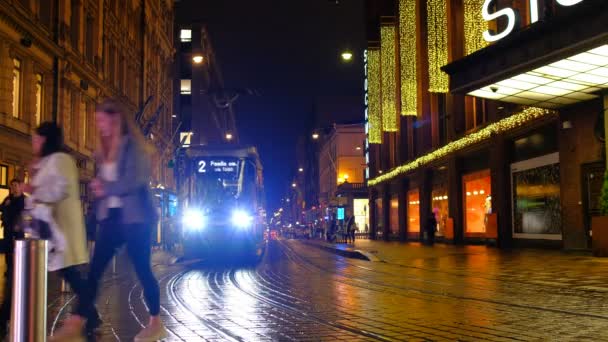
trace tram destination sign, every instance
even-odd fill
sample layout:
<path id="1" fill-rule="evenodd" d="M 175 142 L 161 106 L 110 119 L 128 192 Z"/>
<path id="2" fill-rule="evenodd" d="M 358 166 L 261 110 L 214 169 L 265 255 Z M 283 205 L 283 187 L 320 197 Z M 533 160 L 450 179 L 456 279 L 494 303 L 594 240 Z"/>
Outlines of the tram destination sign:
<path id="1" fill-rule="evenodd" d="M 216 173 L 233 174 L 238 172 L 238 159 L 230 158 L 209 158 L 207 159 L 202 159 L 197 162 L 197 171 L 204 174 L 211 173 L 218 174 Z"/>

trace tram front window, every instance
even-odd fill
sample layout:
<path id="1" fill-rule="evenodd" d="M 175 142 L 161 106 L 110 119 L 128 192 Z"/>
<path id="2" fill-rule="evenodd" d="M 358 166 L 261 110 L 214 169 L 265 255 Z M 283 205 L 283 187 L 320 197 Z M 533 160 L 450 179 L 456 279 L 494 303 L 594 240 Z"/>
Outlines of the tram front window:
<path id="1" fill-rule="evenodd" d="M 227 158 L 210 158 L 198 161 L 198 170 L 192 198 L 192 205 L 202 210 L 209 215 L 219 214 L 224 215 L 237 209 L 246 209 L 250 208 L 252 204 L 255 184 L 255 169 L 251 162 L 243 159 Z"/>

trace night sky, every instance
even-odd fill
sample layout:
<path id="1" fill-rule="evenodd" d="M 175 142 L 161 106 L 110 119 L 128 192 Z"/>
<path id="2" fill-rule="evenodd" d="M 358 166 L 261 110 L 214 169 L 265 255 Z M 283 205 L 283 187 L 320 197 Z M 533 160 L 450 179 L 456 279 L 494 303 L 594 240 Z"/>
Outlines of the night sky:
<path id="1" fill-rule="evenodd" d="M 269 210 L 276 208 L 296 169 L 295 151 L 297 138 L 307 133 L 312 124 L 315 99 L 319 97 L 351 96 L 356 105 L 363 102 L 363 51 L 365 47 L 364 0 L 341 0 L 337 5 L 336 1 L 320 0 L 224 0 L 200 1 L 195 6 L 200 13 L 201 21 L 207 25 L 227 88 L 252 88 L 258 90 L 262 96 L 240 97 L 235 106 L 236 117 L 241 143 L 256 145 L 259 149 L 265 170 L 265 182 Z M 340 53 L 347 48 L 354 53 L 353 61 L 347 65 L 340 60 Z M 355 119 L 363 120 L 363 109 Z"/>

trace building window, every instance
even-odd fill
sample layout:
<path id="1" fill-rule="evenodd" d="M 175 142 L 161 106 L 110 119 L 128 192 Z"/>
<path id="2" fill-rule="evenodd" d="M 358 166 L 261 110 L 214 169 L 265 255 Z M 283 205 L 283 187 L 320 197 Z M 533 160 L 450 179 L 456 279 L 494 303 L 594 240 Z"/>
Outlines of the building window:
<path id="1" fill-rule="evenodd" d="M 87 16 L 86 24 L 85 29 L 85 36 L 86 40 L 85 43 L 86 45 L 85 52 L 87 60 L 91 63 L 93 63 L 94 55 L 94 18 L 90 16 Z"/>
<path id="2" fill-rule="evenodd" d="M 86 144 L 88 131 L 87 129 L 88 127 L 88 115 L 87 108 L 86 104 L 82 98 L 84 96 L 81 96 L 80 105 L 80 118 L 82 134 L 81 140 L 83 146 Z"/>
<path id="3" fill-rule="evenodd" d="M 465 99 L 465 122 L 467 131 L 473 130 L 485 124 L 487 120 L 487 107 L 485 99 L 467 96 Z"/>
<path id="4" fill-rule="evenodd" d="M 37 74 L 36 75 L 36 93 L 35 97 L 36 101 L 36 108 L 34 122 L 37 127 L 40 124 L 42 115 L 43 95 L 43 75 L 39 73 Z"/>
<path id="5" fill-rule="evenodd" d="M 192 30 L 190 29 L 181 29 L 180 32 L 180 41 L 183 42 L 191 42 L 192 40 Z"/>
<path id="6" fill-rule="evenodd" d="M 45 0 L 39 0 L 38 3 L 39 17 L 42 24 L 47 28 L 51 28 L 52 18 L 52 11 L 53 1 Z"/>
<path id="7" fill-rule="evenodd" d="M 79 25 L 80 21 L 79 14 L 79 0 L 71 0 L 71 16 L 70 20 L 71 42 L 72 46 L 75 51 L 79 51 L 79 35 L 80 29 Z"/>
<path id="8" fill-rule="evenodd" d="M 0 187 L 5 187 L 5 188 L 9 186 L 8 181 L 8 166 L 4 165 L 0 165 Z"/>
<path id="9" fill-rule="evenodd" d="M 21 61 L 15 58 L 13 61 L 13 113 L 13 117 L 18 118 L 20 117 L 21 91 L 21 74 L 22 76 Z"/>
<path id="10" fill-rule="evenodd" d="M 0 165 L 0 200 L 2 200 L 6 198 L 10 194 L 8 182 L 8 166 L 4 165 Z"/>
<path id="11" fill-rule="evenodd" d="M 182 79 L 180 82 L 180 93 L 183 95 L 190 95 L 192 91 L 191 86 L 191 80 L 189 79 Z"/>

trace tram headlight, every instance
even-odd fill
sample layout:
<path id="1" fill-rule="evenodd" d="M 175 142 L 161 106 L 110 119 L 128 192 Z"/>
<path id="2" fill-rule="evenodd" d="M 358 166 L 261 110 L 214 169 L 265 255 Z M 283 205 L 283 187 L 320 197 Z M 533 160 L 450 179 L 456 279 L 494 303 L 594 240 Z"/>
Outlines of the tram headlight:
<path id="1" fill-rule="evenodd" d="M 231 217 L 232 224 L 239 228 L 246 228 L 250 226 L 253 221 L 253 217 L 248 213 L 246 211 L 240 210 L 234 210 L 232 213 L 232 219 Z"/>
<path id="2" fill-rule="evenodd" d="M 185 212 L 182 218 L 182 223 L 187 230 L 195 231 L 200 230 L 204 228 L 206 224 L 206 218 L 201 210 L 191 209 Z"/>

